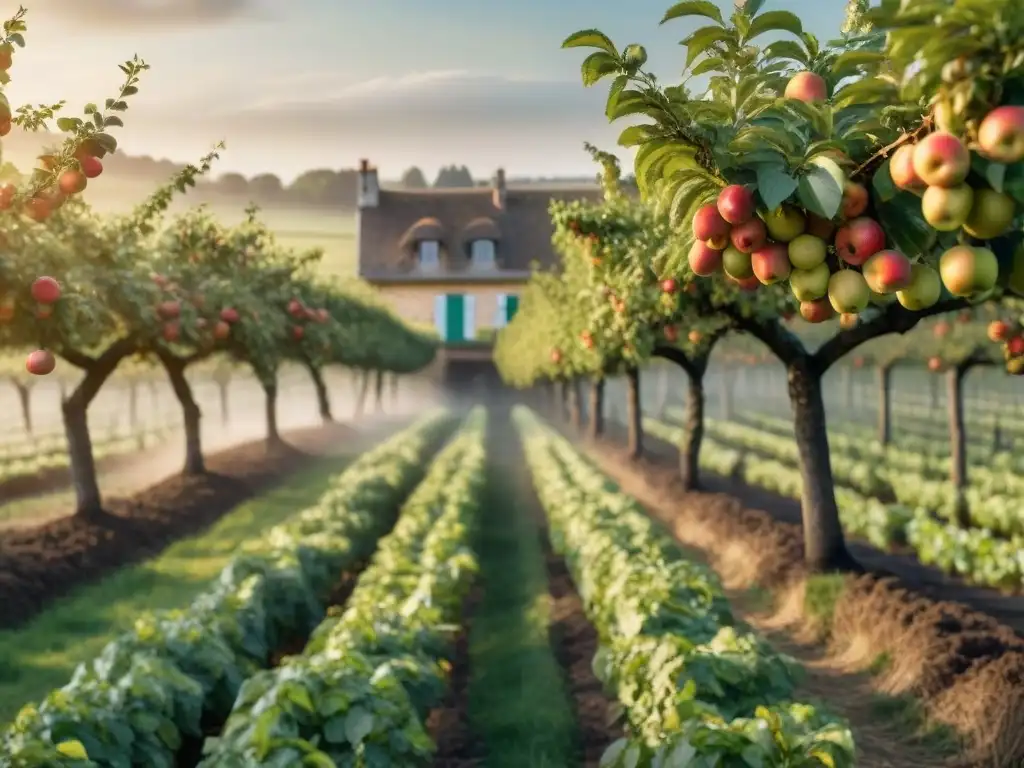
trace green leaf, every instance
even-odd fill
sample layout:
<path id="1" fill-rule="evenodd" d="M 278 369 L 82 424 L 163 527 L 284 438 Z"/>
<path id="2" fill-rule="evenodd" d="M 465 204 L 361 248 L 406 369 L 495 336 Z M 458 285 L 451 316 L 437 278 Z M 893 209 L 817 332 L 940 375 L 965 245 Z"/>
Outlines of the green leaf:
<path id="1" fill-rule="evenodd" d="M 660 23 L 662 24 L 675 19 L 692 16 L 698 16 L 710 19 L 724 27 L 724 21 L 720 10 L 714 3 L 707 0 L 684 0 L 668 9 Z"/>
<path id="2" fill-rule="evenodd" d="M 937 234 L 922 217 L 920 198 L 909 192 L 902 191 L 891 200 L 875 206 L 880 221 L 892 246 L 913 259 L 928 252 L 934 244 Z"/>
<path id="3" fill-rule="evenodd" d="M 103 127 L 123 127 L 124 124 L 121 118 L 115 115 L 112 115 L 105 118 L 103 122 Z"/>
<path id="4" fill-rule="evenodd" d="M 685 65 L 688 69 L 693 62 L 715 44 L 732 37 L 731 31 L 719 26 L 706 26 L 696 30 L 680 43 L 687 47 L 687 56 Z"/>
<path id="5" fill-rule="evenodd" d="M 691 70 L 691 75 L 696 77 L 709 72 L 721 72 L 725 71 L 726 65 L 725 59 L 718 57 L 709 57 L 700 62 L 698 65 Z"/>
<path id="6" fill-rule="evenodd" d="M 900 103 L 898 86 L 893 83 L 878 77 L 868 77 L 845 84 L 834 94 L 833 102 L 838 109 L 854 102 L 864 103 L 868 102 L 892 104 Z"/>
<path id="7" fill-rule="evenodd" d="M 806 51 L 799 43 L 788 40 L 783 40 L 774 42 L 765 47 L 763 52 L 765 57 L 770 59 L 774 58 L 778 58 L 794 60 L 806 66 L 810 63 Z"/>
<path id="8" fill-rule="evenodd" d="M 562 48 L 588 47 L 597 48 L 614 57 L 618 57 L 618 52 L 613 42 L 605 35 L 601 32 L 595 29 L 589 29 L 576 32 L 565 39 L 562 44 Z"/>
<path id="9" fill-rule="evenodd" d="M 715 185 L 701 173 L 697 171 L 684 171 L 675 175 L 669 182 L 664 194 L 667 199 L 666 211 L 672 227 L 679 227 L 690 220 L 690 214 L 696 203 L 709 193 L 714 193 Z"/>
<path id="10" fill-rule="evenodd" d="M 374 723 L 374 717 L 372 713 L 360 707 L 353 707 L 347 714 L 345 720 L 345 731 L 348 741 L 354 746 L 361 744 L 366 737 L 372 732 Z"/>
<path id="11" fill-rule="evenodd" d="M 618 60 L 613 56 L 602 51 L 597 51 L 587 56 L 581 64 L 581 73 L 584 86 L 590 87 L 606 76 L 619 70 Z"/>
<path id="12" fill-rule="evenodd" d="M 875 172 L 872 178 L 872 187 L 878 199 L 883 202 L 887 202 L 893 199 L 899 191 L 893 182 L 890 171 L 890 159 L 887 158 L 879 167 Z"/>
<path id="13" fill-rule="evenodd" d="M 68 740 L 60 743 L 56 745 L 56 751 L 63 756 L 75 760 L 88 760 L 89 757 L 83 743 L 77 740 Z"/>
<path id="14" fill-rule="evenodd" d="M 650 133 L 652 126 L 646 125 L 635 125 L 628 127 L 622 131 L 618 139 L 618 145 L 625 147 L 631 147 L 638 146 L 654 138 Z"/>
<path id="15" fill-rule="evenodd" d="M 765 0 L 738 0 L 737 6 L 741 13 L 751 17 L 756 16 L 757 14 L 762 8 L 764 6 Z"/>
<path id="16" fill-rule="evenodd" d="M 761 163 L 756 167 L 757 181 L 757 190 L 765 207 L 770 211 L 775 210 L 798 189 L 798 181 L 780 164 Z"/>
<path id="17" fill-rule="evenodd" d="M 26 44 L 25 40 L 22 34 L 18 33 L 8 35 L 8 40 L 13 43 L 19 47 L 24 48 Z"/>
<path id="18" fill-rule="evenodd" d="M 828 171 L 823 168 L 813 165 L 799 178 L 798 197 L 803 206 L 812 212 L 827 219 L 833 218 L 838 212 L 842 202 L 843 189 Z"/>
<path id="19" fill-rule="evenodd" d="M 657 106 L 649 103 L 646 97 L 642 92 L 632 89 L 625 89 L 618 94 L 613 105 L 609 105 L 607 116 L 612 121 L 632 114 L 658 114 L 660 111 Z"/>
<path id="20" fill-rule="evenodd" d="M 796 15 L 787 11 L 769 11 L 753 19 L 745 39 L 750 40 L 768 31 L 786 31 L 798 36 L 803 34 L 802 22 Z"/>
<path id="21" fill-rule="evenodd" d="M 863 66 L 880 63 L 885 61 L 885 55 L 880 52 L 857 50 L 843 52 L 833 63 L 832 72 L 838 76 L 845 76 L 856 73 Z"/>
<path id="22" fill-rule="evenodd" d="M 1007 177 L 1007 166 L 1001 163 L 994 162 L 990 161 L 976 153 L 971 153 L 971 160 L 972 170 L 979 175 L 983 177 L 992 189 L 998 192 L 1003 192 L 1005 188 Z"/>

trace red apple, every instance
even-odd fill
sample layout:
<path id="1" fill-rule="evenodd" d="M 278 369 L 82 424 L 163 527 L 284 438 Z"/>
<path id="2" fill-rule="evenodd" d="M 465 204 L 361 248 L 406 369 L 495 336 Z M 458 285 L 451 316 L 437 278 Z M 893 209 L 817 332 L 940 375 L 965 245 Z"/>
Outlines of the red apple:
<path id="1" fill-rule="evenodd" d="M 872 256 L 885 248 L 885 232 L 879 223 L 869 217 L 861 217 L 852 220 L 838 230 L 835 241 L 835 246 L 838 254 L 843 261 L 854 266 L 862 265 Z"/>
<path id="2" fill-rule="evenodd" d="M 1012 326 L 1004 320 L 997 320 L 992 322 L 988 325 L 987 332 L 988 338 L 994 342 L 1006 341 L 1012 330 Z"/>
<path id="3" fill-rule="evenodd" d="M 59 178 L 58 185 L 61 192 L 67 195 L 73 195 L 81 192 L 86 188 L 87 182 L 87 178 L 81 171 L 70 169 L 63 172 Z"/>
<path id="4" fill-rule="evenodd" d="M 664 328 L 664 335 L 666 340 L 672 343 L 676 342 L 678 339 L 678 328 L 673 325 L 669 325 Z"/>
<path id="5" fill-rule="evenodd" d="M 303 327 L 295 325 L 292 329 L 292 336 L 294 340 L 301 340 L 304 336 L 305 331 Z"/>
<path id="6" fill-rule="evenodd" d="M 823 298 L 811 301 L 805 301 L 800 303 L 800 313 L 805 321 L 816 324 L 824 322 L 830 319 L 835 315 L 834 310 L 827 298 Z"/>
<path id="7" fill-rule="evenodd" d="M 671 294 L 676 292 L 677 288 L 677 284 L 675 280 L 671 278 L 667 278 L 662 281 L 661 286 L 661 290 L 665 293 Z"/>
<path id="8" fill-rule="evenodd" d="M 933 333 L 936 338 L 944 338 L 951 332 L 952 328 L 951 324 L 946 321 L 939 321 L 934 325 Z"/>
<path id="9" fill-rule="evenodd" d="M 699 238 L 692 246 L 689 252 L 688 261 L 691 268 L 696 275 L 706 277 L 717 273 L 722 268 L 722 251 L 711 248 Z"/>
<path id="10" fill-rule="evenodd" d="M 239 318 L 239 313 L 233 308 L 223 308 L 220 313 L 220 319 L 227 323 L 232 324 L 238 322 Z"/>
<path id="11" fill-rule="evenodd" d="M 720 192 L 717 201 L 717 209 L 721 217 L 728 223 L 734 225 L 742 224 L 748 221 L 754 216 L 755 204 L 753 193 L 747 188 L 741 185 L 728 185 Z"/>
<path id="12" fill-rule="evenodd" d="M 702 333 L 696 330 L 691 330 L 688 335 L 688 339 L 690 343 L 695 345 L 700 343 L 703 337 Z"/>
<path id="13" fill-rule="evenodd" d="M 733 246 L 742 253 L 749 254 L 762 247 L 767 241 L 767 230 L 763 221 L 758 218 L 752 218 L 731 228 L 730 239 Z"/>
<path id="14" fill-rule="evenodd" d="M 949 188 L 963 184 L 970 169 L 970 154 L 967 148 L 957 136 L 944 131 L 937 131 L 928 135 L 915 146 L 913 157 L 913 168 L 919 178 L 927 185 Z"/>
<path id="15" fill-rule="evenodd" d="M 933 372 L 939 372 L 942 368 L 942 360 L 937 357 L 930 357 L 927 364 L 929 370 Z"/>
<path id="16" fill-rule="evenodd" d="M 922 192 L 927 186 L 915 171 L 913 162 L 915 146 L 911 144 L 904 144 L 897 148 L 890 160 L 889 169 L 892 180 L 896 187 L 905 191 Z"/>
<path id="17" fill-rule="evenodd" d="M 82 173 L 89 179 L 98 177 L 103 172 L 103 166 L 101 161 L 97 158 L 93 156 L 81 156 L 78 159 Z"/>
<path id="18" fill-rule="evenodd" d="M 326 323 L 330 319 L 330 315 L 328 311 L 324 308 L 316 309 L 316 318 L 317 322 L 322 323 Z"/>
<path id="19" fill-rule="evenodd" d="M 301 302 L 296 299 L 291 299 L 287 306 L 287 310 L 290 315 L 294 317 L 301 316 L 304 312 L 304 308 Z"/>
<path id="20" fill-rule="evenodd" d="M 795 99 L 806 102 L 824 101 L 827 97 L 827 83 L 821 76 L 809 71 L 796 73 L 787 83 L 784 93 L 785 98 Z"/>
<path id="21" fill-rule="evenodd" d="M 32 352 L 28 355 L 26 362 L 26 370 L 33 375 L 47 375 L 53 372 L 56 366 L 56 361 L 54 355 L 47 350 L 40 349 Z"/>
<path id="22" fill-rule="evenodd" d="M 230 324 L 222 320 L 215 324 L 213 334 L 215 339 L 220 340 L 224 340 L 229 337 L 231 330 Z"/>
<path id="23" fill-rule="evenodd" d="M 786 245 L 773 243 L 765 246 L 751 254 L 751 264 L 754 274 L 762 284 L 769 285 L 783 281 L 789 277 L 792 269 L 788 254 L 788 249 Z"/>
<path id="24" fill-rule="evenodd" d="M 693 219 L 692 226 L 693 234 L 696 240 L 704 242 L 712 241 L 716 243 L 723 240 L 727 240 L 729 233 L 729 223 L 721 216 L 715 204 L 707 204 L 698 209 Z"/>
<path id="25" fill-rule="evenodd" d="M 866 211 L 869 201 L 869 195 L 866 187 L 858 183 L 848 181 L 844 189 L 841 207 L 843 218 L 852 219 L 862 215 Z"/>
<path id="26" fill-rule="evenodd" d="M 892 250 L 882 250 L 870 257 L 863 265 L 863 275 L 871 291 L 881 294 L 888 294 L 897 292 L 909 286 L 913 277 L 912 264 L 906 256 L 898 251 Z"/>
<path id="27" fill-rule="evenodd" d="M 61 287 L 57 280 L 52 277 L 46 276 L 37 278 L 32 284 L 31 289 L 31 295 L 34 300 L 41 304 L 55 304 L 61 297 Z"/>
<path id="28" fill-rule="evenodd" d="M 1024 106 L 1008 105 L 995 108 L 981 122 L 978 132 L 978 145 L 985 156 L 994 161 L 1007 164 L 1017 163 L 1024 159 Z"/>
<path id="29" fill-rule="evenodd" d="M 1019 357 L 1024 355 L 1024 337 L 1020 336 L 1016 336 L 1008 341 L 1007 346 L 1007 350 L 1012 357 Z"/>
<path id="30" fill-rule="evenodd" d="M 31 197 L 25 204 L 25 214 L 30 218 L 38 222 L 46 220 L 52 213 L 53 207 L 50 201 L 43 197 Z"/>
<path id="31" fill-rule="evenodd" d="M 164 301 L 158 305 L 157 312 L 160 318 L 164 320 L 172 320 L 180 317 L 181 309 L 181 304 L 177 301 Z"/>
<path id="32" fill-rule="evenodd" d="M 14 198 L 18 189 L 12 184 L 8 183 L 0 184 L 0 210 L 9 210 L 13 204 Z"/>
<path id="33" fill-rule="evenodd" d="M 171 342 L 177 341 L 180 337 L 180 323 L 176 321 L 164 323 L 162 333 L 164 340 Z"/>
<path id="34" fill-rule="evenodd" d="M 749 292 L 753 292 L 758 290 L 762 284 L 756 276 L 749 276 L 751 277 L 738 279 L 730 277 L 730 280 L 739 286 L 742 291 Z"/>
<path id="35" fill-rule="evenodd" d="M 556 364 L 560 363 L 562 356 L 561 351 L 557 349 L 553 349 L 550 353 L 550 358 L 552 362 Z"/>

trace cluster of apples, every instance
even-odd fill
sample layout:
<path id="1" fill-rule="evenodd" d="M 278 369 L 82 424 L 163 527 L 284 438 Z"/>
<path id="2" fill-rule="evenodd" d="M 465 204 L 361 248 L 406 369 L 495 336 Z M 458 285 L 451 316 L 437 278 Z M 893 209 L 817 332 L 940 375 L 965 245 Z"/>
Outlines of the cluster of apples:
<path id="1" fill-rule="evenodd" d="M 57 280 L 49 276 L 41 276 L 34 281 L 31 287 L 31 293 L 33 300 L 37 303 L 36 316 L 42 319 L 52 316 L 56 303 L 60 300 L 62 293 L 61 286 Z M 26 361 L 26 370 L 33 375 L 47 375 L 53 372 L 56 366 L 56 359 L 51 351 L 44 349 L 36 349 L 28 355 Z M 4 301 L 3 316 L 6 321 L 14 317 L 14 304 L 12 299 L 11 302 Z"/>
<path id="2" fill-rule="evenodd" d="M 1001 319 L 990 322 L 987 329 L 987 336 L 991 341 L 1002 344 L 1005 358 L 1007 362 L 1007 370 L 1014 375 L 1024 375 L 1024 329 L 1019 322 L 1009 319 Z"/>
<path id="3" fill-rule="evenodd" d="M 163 275 L 153 274 L 150 279 L 166 294 L 156 305 L 155 310 L 157 316 L 162 323 L 161 335 L 164 340 L 171 343 L 179 341 L 182 333 L 181 317 L 182 309 L 182 302 L 178 295 L 180 291 L 180 286 Z M 218 341 L 226 340 L 230 336 L 232 326 L 240 320 L 239 312 L 231 307 L 224 307 L 220 312 L 212 330 L 212 338 Z M 202 293 L 196 293 L 189 300 L 193 307 L 200 311 L 204 310 L 206 302 Z M 196 319 L 196 329 L 203 332 L 209 325 L 209 321 L 202 316 Z"/>
<path id="4" fill-rule="evenodd" d="M 323 308 L 312 308 L 306 307 L 298 298 L 292 298 L 287 305 L 287 313 L 296 321 L 291 330 L 292 338 L 296 341 L 303 339 L 305 335 L 305 328 L 301 323 L 308 321 L 316 322 L 321 324 L 325 323 L 329 320 L 330 316 L 327 310 Z"/>
<path id="5" fill-rule="evenodd" d="M 904 144 L 895 151 L 890 161 L 890 176 L 898 188 L 921 195 L 922 216 L 936 231 L 951 232 L 963 229 L 969 236 L 982 240 L 990 240 L 1007 232 L 1017 214 L 1017 205 L 1012 197 L 987 186 L 972 187 L 967 183 L 971 167 L 971 150 L 958 136 L 944 131 L 935 131 L 914 144 Z M 996 163 L 1012 164 L 1024 161 L 1024 107 L 1008 105 L 994 108 L 979 123 L 976 148 L 981 157 Z"/>
<path id="6" fill-rule="evenodd" d="M 84 191 L 89 179 L 95 178 L 103 172 L 103 166 L 100 158 L 104 153 L 104 149 L 94 142 L 86 141 L 78 148 L 75 155 L 78 168 L 69 168 L 62 172 L 55 186 L 42 190 L 24 202 L 23 214 L 38 222 L 45 221 L 72 196 Z M 13 206 L 17 190 L 12 184 L 1 184 L 0 189 L 0 210 L 8 210 Z M 53 170 L 58 160 L 54 155 L 44 155 L 39 157 L 40 166 L 46 170 Z"/>

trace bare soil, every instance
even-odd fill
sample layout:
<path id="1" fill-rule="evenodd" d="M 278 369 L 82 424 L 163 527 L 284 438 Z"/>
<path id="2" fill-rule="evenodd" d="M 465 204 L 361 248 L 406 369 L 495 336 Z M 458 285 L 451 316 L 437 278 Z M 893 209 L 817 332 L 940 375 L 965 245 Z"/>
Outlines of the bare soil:
<path id="1" fill-rule="evenodd" d="M 342 424 L 287 432 L 288 446 L 268 453 L 263 440 L 247 443 L 207 456 L 207 474 L 191 477 L 173 476 L 127 498 L 110 500 L 103 515 L 87 518 L 68 514 L 41 525 L 5 531 L 0 539 L 0 629 L 12 629 L 42 611 L 53 600 L 83 584 L 93 582 L 123 566 L 152 557 L 174 541 L 202 531 L 240 503 L 275 485 L 310 461 L 311 456 L 327 452 L 340 441 L 358 434 Z"/>
<path id="2" fill-rule="evenodd" d="M 915 560 L 857 544 L 850 547 L 869 573 L 847 577 L 826 621 L 810 608 L 815 581 L 803 568 L 803 543 L 797 503 L 729 480 L 703 477 L 706 492 L 683 492 L 678 485 L 674 454 L 663 447 L 656 456 L 635 462 L 623 461 L 622 450 L 607 443 L 590 451 L 607 472 L 671 528 L 680 541 L 703 552 L 731 589 L 740 590 L 756 587 L 771 591 L 775 610 L 749 617 L 773 634 L 773 639 L 809 665 L 811 683 L 825 700 L 850 719 L 862 741 L 861 765 L 929 765 L 914 734 L 888 737 L 877 712 L 879 695 L 893 700 L 914 700 L 928 722 L 949 727 L 963 738 L 957 764 L 980 766 L 1020 766 L 1024 760 L 1024 644 L 1014 628 L 981 610 L 981 604 L 1013 621 L 1018 615 L 1014 600 L 996 593 L 971 601 L 973 590 L 951 582 L 946 585 Z"/>

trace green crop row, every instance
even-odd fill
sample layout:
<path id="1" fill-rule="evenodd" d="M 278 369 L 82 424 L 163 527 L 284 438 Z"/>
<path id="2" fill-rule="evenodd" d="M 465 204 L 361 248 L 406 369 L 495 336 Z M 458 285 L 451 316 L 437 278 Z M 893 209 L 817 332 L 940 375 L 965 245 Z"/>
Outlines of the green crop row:
<path id="1" fill-rule="evenodd" d="M 610 746 L 600 763 L 607 768 L 648 768 L 671 765 L 785 765 L 797 768 L 853 766 L 853 736 L 846 725 L 807 704 L 791 703 L 799 668 L 792 660 L 773 651 L 761 638 L 736 623 L 715 573 L 688 558 L 671 537 L 655 524 L 635 501 L 620 491 L 561 437 L 524 408 L 514 413 L 537 491 L 548 518 L 553 547 L 564 559 L 602 643 L 593 667 L 623 709 L 629 735 Z"/>
<path id="2" fill-rule="evenodd" d="M 922 562 L 962 576 L 977 584 L 1015 590 L 1024 585 L 1024 536 L 1014 535 L 1003 537 L 984 527 L 964 529 L 957 525 L 937 518 L 925 508 L 885 503 L 846 487 L 838 487 L 835 492 L 845 533 L 863 538 L 884 550 L 898 544 L 910 546 Z M 802 480 L 796 463 L 750 455 L 705 437 L 700 454 L 700 468 L 725 477 L 737 476 L 749 485 L 760 487 L 783 496 L 799 500 L 802 496 Z M 681 427 L 645 418 L 643 427 L 652 437 L 677 445 L 685 433 Z"/>
<path id="3" fill-rule="evenodd" d="M 201 738 L 203 722 L 221 721 L 229 712 L 244 680 L 269 665 L 272 651 L 295 632 L 312 630 L 325 614 L 324 602 L 339 573 L 372 553 L 380 536 L 389 531 L 399 507 L 423 476 L 422 466 L 453 425 L 449 416 L 433 414 L 360 457 L 336 479 L 317 504 L 270 531 L 254 551 L 235 557 L 212 586 L 184 610 L 140 617 L 133 629 L 108 644 L 96 659 L 79 667 L 68 685 L 51 693 L 41 704 L 26 706 L 0 740 L 0 768 L 83 768 L 87 766 L 175 768 L 177 752 L 186 740 Z"/>
<path id="4" fill-rule="evenodd" d="M 304 766 L 376 768 L 429 765 L 434 747 L 423 723 L 431 709 L 439 704 L 446 690 L 447 662 L 462 603 L 478 567 L 470 545 L 482 497 L 484 480 L 484 412 L 472 412 L 463 431 L 437 456 L 426 476 L 402 510 L 394 531 L 382 540 L 371 564 L 362 574 L 343 614 L 326 619 L 315 631 L 302 655 L 288 658 L 279 668 L 255 675 L 244 684 L 220 738 L 208 740 L 201 768 L 235 768 L 239 766 Z"/>

